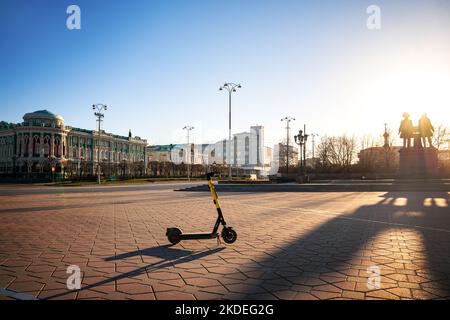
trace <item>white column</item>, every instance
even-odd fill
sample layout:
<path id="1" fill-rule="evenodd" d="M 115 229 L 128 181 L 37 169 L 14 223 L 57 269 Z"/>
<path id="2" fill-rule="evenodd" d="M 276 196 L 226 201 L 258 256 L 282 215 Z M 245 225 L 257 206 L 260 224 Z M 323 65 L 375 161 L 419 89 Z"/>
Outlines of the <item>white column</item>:
<path id="1" fill-rule="evenodd" d="M 32 151 L 33 143 L 32 138 L 32 134 L 30 131 L 29 136 L 28 143 L 29 141 L 28 148 L 28 156 L 31 157 L 32 157 L 33 149 Z"/>
<path id="2" fill-rule="evenodd" d="M 63 136 L 61 133 L 60 137 L 59 152 L 60 157 L 62 160 L 63 156 Z"/>
<path id="3" fill-rule="evenodd" d="M 43 158 L 44 156 L 44 136 L 43 132 L 41 132 L 40 137 L 40 158 Z"/>
<path id="4" fill-rule="evenodd" d="M 81 140 L 79 136 L 78 139 L 78 159 L 81 159 L 81 151 L 80 153 L 81 149 L 80 142 Z"/>
<path id="5" fill-rule="evenodd" d="M 71 145 L 70 141 L 71 141 L 70 137 L 67 137 L 66 150 L 67 150 L 66 152 L 66 156 L 68 159 L 72 159 L 73 158 L 72 155 Z"/>
<path id="6" fill-rule="evenodd" d="M 16 142 L 16 155 L 19 157 L 21 153 L 20 149 L 19 148 L 21 144 L 20 143 L 20 133 L 17 133 Z"/>
<path id="7" fill-rule="evenodd" d="M 24 137 L 23 132 L 19 135 L 21 135 L 20 140 L 21 138 L 20 149 L 20 157 L 22 158 L 24 154 Z"/>
<path id="8" fill-rule="evenodd" d="M 54 139 L 54 135 L 52 132 L 51 137 L 51 149 L 50 154 L 53 158 L 54 154 L 54 144 L 55 146 L 54 141 L 55 143 Z"/>
<path id="9" fill-rule="evenodd" d="M 66 158 L 67 155 L 66 150 L 66 138 L 65 134 L 61 134 L 61 158 Z"/>
<path id="10" fill-rule="evenodd" d="M 70 158 L 69 140 L 69 138 L 66 134 L 64 139 L 65 143 L 65 156 L 66 158 Z"/>

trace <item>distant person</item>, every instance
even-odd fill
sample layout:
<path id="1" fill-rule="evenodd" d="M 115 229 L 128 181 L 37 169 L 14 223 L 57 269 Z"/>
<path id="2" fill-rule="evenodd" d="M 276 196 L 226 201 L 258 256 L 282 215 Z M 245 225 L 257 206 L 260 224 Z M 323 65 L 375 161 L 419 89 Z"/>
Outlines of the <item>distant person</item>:
<path id="1" fill-rule="evenodd" d="M 426 140 L 428 140 L 429 146 L 430 147 L 432 147 L 432 137 L 434 133 L 434 128 L 431 123 L 430 119 L 427 117 L 426 113 L 423 113 L 419 121 L 419 126 L 418 126 L 423 145 L 425 148 L 426 146 Z"/>
<path id="2" fill-rule="evenodd" d="M 403 112 L 403 119 L 401 122 L 399 129 L 400 138 L 404 139 L 403 140 L 403 148 L 409 148 L 411 145 L 411 139 L 413 135 L 413 124 L 411 119 L 408 118 L 410 117 L 409 113 L 405 112 L 404 114 Z"/>

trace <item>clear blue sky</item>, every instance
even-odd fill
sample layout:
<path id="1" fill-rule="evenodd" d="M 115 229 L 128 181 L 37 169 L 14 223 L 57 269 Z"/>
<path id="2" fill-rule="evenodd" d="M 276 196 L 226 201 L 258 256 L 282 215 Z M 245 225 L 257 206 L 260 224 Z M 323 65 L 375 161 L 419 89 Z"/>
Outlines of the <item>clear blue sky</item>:
<path id="1" fill-rule="evenodd" d="M 283 137 L 282 117 L 290 114 L 298 119 L 292 126 L 296 131 L 305 121 L 311 130 L 321 134 L 352 134 L 379 133 L 386 121 L 395 130 L 404 109 L 418 113 L 425 108 L 432 119 L 448 121 L 450 100 L 450 1 L 313 1 L 209 0 L 165 1 L 1 0 L 0 9 L 0 119 L 19 123 L 24 113 L 44 108 L 62 115 L 68 125 L 94 129 L 95 120 L 90 106 L 96 102 L 109 104 L 104 126 L 107 131 L 126 135 L 129 130 L 153 143 L 183 142 L 184 138 L 181 128 L 188 123 L 197 127 L 197 142 L 212 142 L 227 136 L 227 96 L 217 88 L 225 81 L 242 83 L 243 88 L 233 98 L 233 132 L 247 131 L 250 125 L 261 124 L 266 127 L 268 144 Z M 382 28 L 378 32 L 366 29 L 366 7 L 371 4 L 380 5 L 382 12 Z M 66 25 L 66 7 L 75 3 L 81 7 L 81 30 L 67 30 Z"/>

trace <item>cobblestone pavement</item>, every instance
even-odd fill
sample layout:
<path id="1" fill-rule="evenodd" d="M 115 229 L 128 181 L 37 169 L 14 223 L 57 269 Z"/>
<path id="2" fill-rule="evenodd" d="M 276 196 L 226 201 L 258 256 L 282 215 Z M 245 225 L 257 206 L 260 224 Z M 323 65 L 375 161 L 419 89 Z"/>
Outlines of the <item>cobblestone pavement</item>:
<path id="1" fill-rule="evenodd" d="M 137 186 L 111 188 L 99 187 L 82 188 L 72 187 L 61 188 L 0 186 L 0 288 L 42 299 L 419 299 L 450 298 L 450 213 L 448 192 L 338 192 L 219 194 L 225 220 L 238 231 L 238 240 L 234 245 L 217 244 L 217 240 L 187 241 L 169 247 L 165 234 L 166 227 L 177 226 L 186 231 L 210 231 L 217 215 L 208 192 L 173 192 L 174 185 L 165 187 Z M 68 265 L 79 265 L 82 276 L 82 290 L 70 291 L 66 286 Z M 373 271 L 377 270 L 381 273 L 378 279 Z M 0 295 L 0 299 L 10 299 L 5 295 Z"/>

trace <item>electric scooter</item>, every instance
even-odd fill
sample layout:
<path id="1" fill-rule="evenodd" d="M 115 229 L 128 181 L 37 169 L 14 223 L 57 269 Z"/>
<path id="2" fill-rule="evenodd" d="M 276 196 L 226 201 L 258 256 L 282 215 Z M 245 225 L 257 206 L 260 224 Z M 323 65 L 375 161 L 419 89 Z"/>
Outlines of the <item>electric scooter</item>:
<path id="1" fill-rule="evenodd" d="M 206 176 L 208 182 L 208 186 L 210 191 L 215 205 L 217 210 L 218 216 L 212 231 L 211 233 L 183 233 L 180 229 L 175 227 L 171 228 L 167 228 L 166 235 L 170 243 L 174 245 L 178 243 L 182 240 L 211 239 L 217 238 L 218 242 L 220 242 L 218 230 L 220 224 L 222 224 L 223 228 L 221 232 L 221 236 L 225 243 L 230 244 L 234 243 L 237 238 L 237 234 L 235 230 L 231 227 L 227 226 L 222 213 L 219 203 L 217 194 L 213 183 L 211 178 L 215 173 L 207 173 Z"/>

